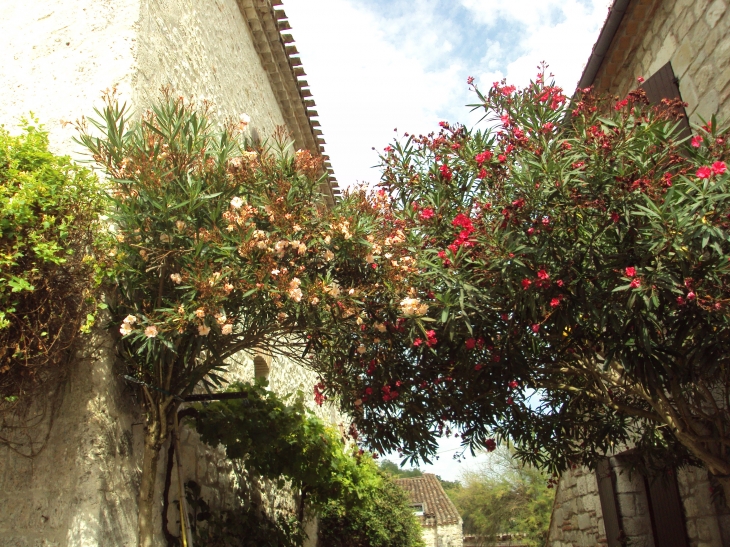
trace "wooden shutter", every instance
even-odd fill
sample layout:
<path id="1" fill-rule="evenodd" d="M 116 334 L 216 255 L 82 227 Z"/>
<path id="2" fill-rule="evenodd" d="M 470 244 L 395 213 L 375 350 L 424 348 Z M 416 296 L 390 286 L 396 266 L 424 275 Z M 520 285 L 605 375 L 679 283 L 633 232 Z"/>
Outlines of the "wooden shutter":
<path id="1" fill-rule="evenodd" d="M 605 458 L 599 462 L 596 470 L 596 474 L 599 494 L 603 516 L 604 526 L 608 543 L 608 547 L 623 547 L 622 540 L 624 535 L 621 527 L 620 514 L 616 493 L 614 472 L 611 466 L 609 458 Z"/>
<path id="2" fill-rule="evenodd" d="M 269 367 L 266 359 L 262 355 L 258 355 L 254 357 L 254 378 L 268 378 L 269 374 Z"/>
<path id="3" fill-rule="evenodd" d="M 655 544 L 660 547 L 689 547 L 683 511 L 675 472 L 657 477 L 645 479 L 646 488 L 652 525 L 654 534 Z"/>
<path id="4" fill-rule="evenodd" d="M 654 105 L 660 104 L 662 99 L 682 99 L 678 85 L 678 80 L 675 76 L 670 62 L 668 62 L 654 74 L 644 82 L 641 86 L 644 90 L 650 103 Z M 691 136 L 691 131 L 688 119 L 684 111 L 684 116 L 680 121 L 680 133 L 681 137 L 686 137 Z"/>

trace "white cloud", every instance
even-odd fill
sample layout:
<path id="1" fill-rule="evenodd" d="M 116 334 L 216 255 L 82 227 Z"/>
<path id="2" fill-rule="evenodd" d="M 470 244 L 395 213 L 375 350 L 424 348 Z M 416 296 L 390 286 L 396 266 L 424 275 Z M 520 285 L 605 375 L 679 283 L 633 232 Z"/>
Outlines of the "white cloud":
<path id="1" fill-rule="evenodd" d="M 502 49 L 491 46 L 482 60 L 483 71 L 477 77 L 478 84 L 485 87 L 505 76 L 512 85 L 524 86 L 537 74 L 537 65 L 543 61 L 548 63 L 550 71 L 555 74 L 557 83 L 570 93 L 574 90 L 608 12 L 610 0 L 513 0 L 506 2 L 499 0 L 460 0 L 462 5 L 472 13 L 476 20 L 488 27 L 494 28 L 496 24 L 519 26 L 520 30 L 516 36 L 509 36 L 509 43 L 498 42 Z M 493 54 L 504 55 L 507 46 L 518 52 L 517 57 L 498 69 Z"/>

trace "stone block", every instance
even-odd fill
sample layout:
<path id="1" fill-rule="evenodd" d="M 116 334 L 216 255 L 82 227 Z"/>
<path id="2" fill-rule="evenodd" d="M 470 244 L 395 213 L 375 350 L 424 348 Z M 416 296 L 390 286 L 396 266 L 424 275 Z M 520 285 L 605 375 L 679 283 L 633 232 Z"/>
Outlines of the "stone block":
<path id="1" fill-rule="evenodd" d="M 683 17 L 679 19 L 673 29 L 676 36 L 680 42 L 684 40 L 688 35 L 691 29 L 695 22 L 694 18 L 692 16 L 688 16 L 689 12 L 688 10 Z"/>
<path id="2" fill-rule="evenodd" d="M 698 538 L 698 533 L 695 519 L 687 518 L 686 523 L 686 528 L 688 537 L 691 543 L 695 544 Z"/>
<path id="3" fill-rule="evenodd" d="M 708 5 L 710 4 L 710 0 L 694 0 L 693 7 L 694 17 L 699 20 L 704 15 L 707 10 Z"/>
<path id="4" fill-rule="evenodd" d="M 680 78 L 683 76 L 693 60 L 693 50 L 691 42 L 688 40 L 684 40 L 679 47 L 675 50 L 673 55 L 670 60 L 671 60 L 672 67 L 676 77 Z"/>
<path id="5" fill-rule="evenodd" d="M 639 517 L 622 517 L 623 529 L 627 536 L 631 537 L 631 538 L 644 536 L 651 531 L 651 525 L 648 516 L 643 516 Z"/>
<path id="6" fill-rule="evenodd" d="M 589 528 L 593 525 L 592 520 L 588 514 L 584 512 L 578 515 L 577 523 L 579 530 L 585 530 Z"/>
<path id="7" fill-rule="evenodd" d="M 699 102 L 696 108 L 690 116 L 690 123 L 699 124 L 710 119 L 712 115 L 717 113 L 719 106 L 719 93 L 714 89 L 707 90 L 707 92 L 700 96 Z"/>
<path id="8" fill-rule="evenodd" d="M 638 515 L 636 508 L 635 498 L 636 498 L 635 494 L 631 493 L 626 493 L 624 494 L 620 494 L 617 496 L 621 514 L 623 518 L 624 517 L 630 518 Z"/>
<path id="9" fill-rule="evenodd" d="M 708 7 L 704 15 L 705 20 L 710 27 L 710 28 L 714 28 L 717 23 L 725 12 L 727 8 L 727 6 L 724 0 L 714 0 Z"/>
<path id="10" fill-rule="evenodd" d="M 679 80 L 679 87 L 681 96 L 684 102 L 688 103 L 687 109 L 687 113 L 690 114 L 695 110 L 699 102 L 698 98 L 697 91 L 691 79 L 686 75 Z"/>
<path id="11" fill-rule="evenodd" d="M 678 47 L 678 43 L 676 37 L 670 33 L 664 36 L 661 46 L 654 56 L 653 60 L 648 69 L 648 74 L 651 75 L 658 71 L 663 66 L 670 61 Z"/>

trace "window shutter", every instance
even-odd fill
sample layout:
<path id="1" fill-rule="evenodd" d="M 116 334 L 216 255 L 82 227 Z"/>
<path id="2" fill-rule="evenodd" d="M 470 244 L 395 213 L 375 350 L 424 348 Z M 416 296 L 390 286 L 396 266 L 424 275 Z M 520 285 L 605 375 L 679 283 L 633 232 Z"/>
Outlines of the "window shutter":
<path id="1" fill-rule="evenodd" d="M 596 470 L 596 474 L 605 530 L 608 543 L 608 547 L 622 547 L 623 532 L 621 526 L 618 502 L 616 495 L 614 471 L 611 466 L 609 458 L 605 458 L 599 462 Z"/>
<path id="2" fill-rule="evenodd" d="M 656 546 L 664 547 L 689 547 L 685 525 L 685 521 L 675 472 L 661 476 L 645 479 L 647 496 Z"/>
<path id="3" fill-rule="evenodd" d="M 678 85 L 678 80 L 675 76 L 670 62 L 668 62 L 654 74 L 644 82 L 641 86 L 644 90 L 650 103 L 654 105 L 660 104 L 662 99 L 682 99 Z M 691 131 L 688 119 L 683 109 L 684 116 L 680 121 L 680 134 L 682 138 L 691 136 Z"/>
<path id="4" fill-rule="evenodd" d="M 258 355 L 254 357 L 254 378 L 268 378 L 269 374 L 269 367 L 266 359 L 262 355 Z"/>

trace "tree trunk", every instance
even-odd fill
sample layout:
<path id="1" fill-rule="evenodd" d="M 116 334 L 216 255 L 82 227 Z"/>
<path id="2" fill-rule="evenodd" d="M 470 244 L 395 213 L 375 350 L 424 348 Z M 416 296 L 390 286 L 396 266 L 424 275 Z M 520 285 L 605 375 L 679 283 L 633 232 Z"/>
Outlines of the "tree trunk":
<path id="1" fill-rule="evenodd" d="M 159 453 L 162 443 L 160 436 L 160 423 L 149 424 L 145 436 L 144 450 L 138 507 L 138 547 L 154 547 L 154 501 Z"/>
<path id="2" fill-rule="evenodd" d="M 143 459 L 138 506 L 138 547 L 156 547 L 154 525 L 155 505 L 154 501 L 157 482 L 157 472 L 160 450 L 167 439 L 169 430 L 168 423 L 170 409 L 176 412 L 176 408 L 171 408 L 172 397 L 166 397 L 161 401 L 151 396 L 145 388 L 145 393 L 148 403 L 147 426 L 145 433 Z"/>

